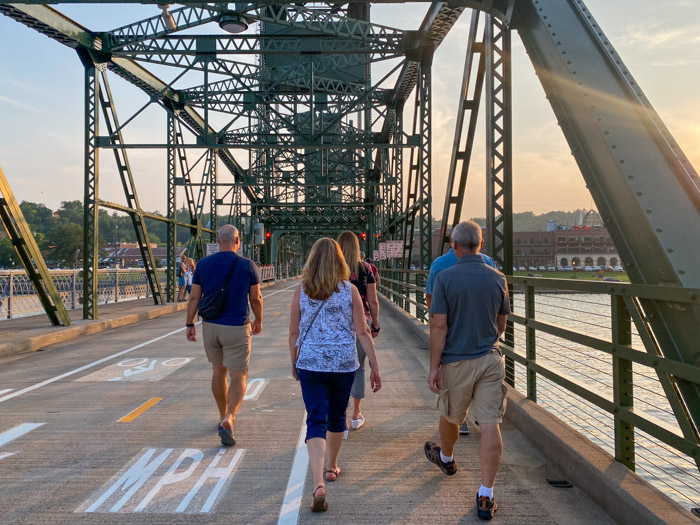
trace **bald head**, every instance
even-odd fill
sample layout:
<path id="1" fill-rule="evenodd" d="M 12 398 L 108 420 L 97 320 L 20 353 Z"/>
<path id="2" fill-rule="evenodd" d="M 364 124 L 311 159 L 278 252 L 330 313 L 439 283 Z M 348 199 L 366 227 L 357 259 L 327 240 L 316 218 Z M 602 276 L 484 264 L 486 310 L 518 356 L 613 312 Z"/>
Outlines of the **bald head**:
<path id="1" fill-rule="evenodd" d="M 218 239 L 222 249 L 228 248 L 234 250 L 239 240 L 237 228 L 232 225 L 228 224 L 221 227 L 218 233 Z"/>

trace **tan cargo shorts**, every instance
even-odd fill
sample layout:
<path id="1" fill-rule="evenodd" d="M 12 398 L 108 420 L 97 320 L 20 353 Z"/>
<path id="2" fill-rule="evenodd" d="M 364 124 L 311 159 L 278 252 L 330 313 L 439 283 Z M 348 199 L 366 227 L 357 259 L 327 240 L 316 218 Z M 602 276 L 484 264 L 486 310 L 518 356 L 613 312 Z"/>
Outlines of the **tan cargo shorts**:
<path id="1" fill-rule="evenodd" d="M 461 424 L 470 408 L 474 408 L 476 420 L 481 424 L 500 424 L 505 413 L 507 394 L 507 388 L 505 382 L 505 360 L 498 350 L 492 350 L 487 354 L 475 359 L 468 359 L 442 365 L 440 371 L 441 392 L 438 399 L 437 406 L 445 419 L 454 424 Z"/>
<path id="2" fill-rule="evenodd" d="M 211 364 L 222 364 L 229 369 L 238 370 L 248 370 L 251 345 L 251 327 L 250 323 L 240 326 L 232 326 L 203 322 L 203 341 L 207 358 Z"/>

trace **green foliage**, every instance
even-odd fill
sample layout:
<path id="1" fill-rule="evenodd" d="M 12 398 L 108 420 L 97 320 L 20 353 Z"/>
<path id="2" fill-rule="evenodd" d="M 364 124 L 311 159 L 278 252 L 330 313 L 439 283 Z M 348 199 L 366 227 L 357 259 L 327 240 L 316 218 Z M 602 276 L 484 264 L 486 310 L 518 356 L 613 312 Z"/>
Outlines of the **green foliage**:
<path id="1" fill-rule="evenodd" d="M 19 268 L 19 260 L 9 238 L 4 237 L 0 239 L 0 268 L 10 269 L 11 268 Z"/>

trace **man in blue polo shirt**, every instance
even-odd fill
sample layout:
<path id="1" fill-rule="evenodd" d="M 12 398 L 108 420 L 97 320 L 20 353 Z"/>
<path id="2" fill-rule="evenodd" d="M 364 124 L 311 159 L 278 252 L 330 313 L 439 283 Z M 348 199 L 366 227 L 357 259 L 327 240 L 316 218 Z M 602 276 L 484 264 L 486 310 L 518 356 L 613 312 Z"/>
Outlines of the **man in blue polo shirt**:
<path id="1" fill-rule="evenodd" d="M 434 282 L 436 277 L 441 271 L 450 267 L 457 263 L 458 259 L 454 252 L 454 250 L 451 245 L 449 251 L 445 254 L 437 258 L 432 262 L 425 287 L 426 297 L 426 304 L 429 310 L 431 305 Z M 487 265 L 496 268 L 495 261 L 489 256 L 479 252 L 480 256 Z M 470 433 L 466 419 L 460 424 L 459 431 L 460 435 L 467 435 Z"/>
<path id="2" fill-rule="evenodd" d="M 493 489 L 502 451 L 500 428 L 506 405 L 505 364 L 498 342 L 506 327 L 506 320 L 510 310 L 506 279 L 502 273 L 486 265 L 478 254 L 483 244 L 481 229 L 474 221 L 465 221 L 455 227 L 451 236 L 451 243 L 458 261 L 455 265 L 440 272 L 435 280 L 431 307 L 429 388 L 438 395 L 440 414 L 440 446 L 428 441 L 424 447 L 426 457 L 448 475 L 456 474 L 457 468 L 453 455 L 454 446 L 459 437 L 458 424 L 463 421 L 471 406 L 476 411 L 480 428 L 480 442 L 481 486 L 476 496 L 477 514 L 481 519 L 491 519 L 497 508 Z"/>
<path id="3" fill-rule="evenodd" d="M 218 432 L 222 444 L 228 446 L 236 445 L 233 434 L 236 414 L 245 394 L 252 336 L 262 331 L 263 304 L 258 271 L 253 261 L 237 254 L 240 244 L 237 227 L 225 224 L 218 232 L 220 251 L 199 261 L 193 276 L 191 293 L 188 304 L 186 323 L 186 338 L 190 341 L 197 341 L 194 321 L 201 297 L 214 294 L 225 282 L 232 271 L 226 290 L 224 309 L 218 317 L 203 322 L 203 339 L 206 355 L 213 368 L 211 389 L 220 414 Z M 248 301 L 256 319 L 249 320 Z M 231 378 L 228 385 L 227 375 Z"/>

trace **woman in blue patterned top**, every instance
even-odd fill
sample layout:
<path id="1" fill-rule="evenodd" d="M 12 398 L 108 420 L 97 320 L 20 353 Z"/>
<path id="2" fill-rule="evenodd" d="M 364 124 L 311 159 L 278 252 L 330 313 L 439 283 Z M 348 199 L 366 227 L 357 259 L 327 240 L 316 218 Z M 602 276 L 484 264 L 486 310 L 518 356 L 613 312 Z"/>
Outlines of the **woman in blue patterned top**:
<path id="1" fill-rule="evenodd" d="M 307 413 L 307 425 L 306 442 L 315 485 L 311 509 L 315 512 L 327 510 L 325 481 L 335 481 L 342 471 L 337 464 L 345 429 L 345 411 L 358 365 L 355 338 L 360 340 L 370 364 L 370 384 L 374 393 L 381 389 L 381 379 L 374 344 L 365 320 L 365 312 L 359 292 L 348 280 L 350 271 L 338 244 L 330 238 L 320 238 L 313 246 L 303 271 L 301 284 L 297 287 L 291 306 L 289 338 L 293 374 L 300 382 Z M 327 447 L 328 461 L 324 479 L 323 467 Z"/>

